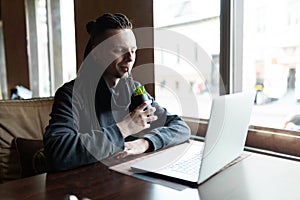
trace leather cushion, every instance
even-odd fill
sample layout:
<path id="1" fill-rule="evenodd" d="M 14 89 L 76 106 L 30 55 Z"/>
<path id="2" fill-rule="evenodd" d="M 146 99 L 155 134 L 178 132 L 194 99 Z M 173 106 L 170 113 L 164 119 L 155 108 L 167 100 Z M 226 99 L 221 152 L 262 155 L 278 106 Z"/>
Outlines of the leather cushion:
<path id="1" fill-rule="evenodd" d="M 15 142 L 17 151 L 20 159 L 21 169 L 21 176 L 22 178 L 27 177 L 46 172 L 46 164 L 45 157 L 43 151 L 43 141 L 41 140 L 34 140 L 22 138 L 15 138 Z"/>
<path id="2" fill-rule="evenodd" d="M 53 102 L 53 98 L 38 98 L 36 99 L 14 100 L 0 100 L 0 183 L 2 183 L 21 178 L 21 165 L 18 153 L 15 145 L 14 138 L 23 138 L 35 140 L 42 140 L 45 128 L 48 124 L 50 117 L 49 115 L 51 111 Z"/>

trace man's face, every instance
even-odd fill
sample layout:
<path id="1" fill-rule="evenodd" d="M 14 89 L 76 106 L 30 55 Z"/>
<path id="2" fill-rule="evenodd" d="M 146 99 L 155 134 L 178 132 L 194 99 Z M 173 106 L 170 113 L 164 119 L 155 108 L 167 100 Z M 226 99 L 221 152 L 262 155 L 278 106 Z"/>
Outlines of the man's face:
<path id="1" fill-rule="evenodd" d="M 136 58 L 136 51 L 137 47 L 136 44 L 136 40 L 132 30 L 128 29 L 111 29 L 106 31 L 104 37 L 106 38 L 102 44 L 104 44 L 99 51 L 96 50 L 95 56 L 97 57 L 96 60 L 98 60 L 102 63 L 103 61 L 107 67 L 103 75 L 109 78 L 116 79 L 121 78 L 125 76 L 131 71 Z"/>

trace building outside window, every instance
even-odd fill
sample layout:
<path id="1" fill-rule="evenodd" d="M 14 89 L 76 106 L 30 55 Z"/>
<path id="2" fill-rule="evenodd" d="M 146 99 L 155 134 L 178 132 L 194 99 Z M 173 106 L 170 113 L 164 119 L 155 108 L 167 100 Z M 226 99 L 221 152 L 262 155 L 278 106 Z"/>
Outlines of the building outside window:
<path id="1" fill-rule="evenodd" d="M 244 0 L 241 16 L 243 20 L 242 31 L 242 38 L 234 38 L 234 40 L 241 39 L 242 51 L 234 55 L 242 59 L 242 64 L 233 68 L 241 71 L 242 79 L 234 83 L 243 91 L 252 91 L 257 94 L 250 125 L 279 129 L 300 130 L 300 124 L 294 124 L 296 120 L 289 121 L 292 116 L 300 116 L 300 27 L 298 20 L 300 13 L 299 0 L 279 0 L 275 2 L 268 0 Z M 174 55 L 157 49 L 155 56 L 156 70 L 155 77 L 158 83 L 164 82 L 164 87 L 156 87 L 156 97 L 159 102 L 164 102 L 167 108 L 188 117 L 209 118 L 209 103 L 215 92 L 220 90 L 219 76 L 220 28 L 220 1 L 195 1 L 191 0 L 163 1 L 154 1 L 154 17 L 155 27 L 159 29 L 167 29 L 184 35 L 194 41 L 196 46 L 201 46 L 210 57 L 212 61 L 208 75 L 203 73 L 203 80 L 194 70 L 188 70 L 190 64 L 182 62 L 177 63 Z M 177 94 L 176 88 L 180 88 L 181 80 L 195 83 L 190 85 L 197 98 L 199 109 L 199 113 L 187 112 L 183 113 L 180 103 L 170 104 L 169 98 Z M 180 71 L 175 78 L 158 68 L 162 65 Z M 195 55 L 197 55 L 197 50 L 191 46 Z M 182 102 L 179 94 L 177 102 Z M 205 88 L 208 84 L 209 88 Z"/>
<path id="2" fill-rule="evenodd" d="M 164 1 L 154 0 L 154 25 L 157 30 L 167 30 L 174 43 L 174 49 L 155 49 L 155 65 L 156 99 L 171 111 L 185 116 L 208 119 L 210 111 L 211 97 L 219 91 L 219 72 L 220 24 L 219 15 L 220 17 L 220 1 L 214 0 L 207 1 L 191 0 L 168 0 Z M 158 36 L 154 32 L 154 40 L 159 40 Z M 202 61 L 207 59 L 209 60 L 204 66 Z M 184 44 L 180 38 L 189 42 Z M 195 101 L 189 101 L 193 97 Z M 189 105 L 193 102 L 194 106 Z"/>
<path id="3" fill-rule="evenodd" d="M 7 99 L 7 88 L 6 71 L 5 54 L 4 42 L 3 33 L 3 27 L 2 16 L 2 12 L 0 12 L 0 77 L 1 75 L 0 84 L 0 100 L 3 99 Z M 0 0 L 0 8 L 2 8 L 2 3 Z"/>
<path id="4" fill-rule="evenodd" d="M 243 42 L 243 90 L 250 90 L 255 84 L 257 92 L 257 99 L 251 123 L 254 125 L 273 128 L 299 130 L 299 125 L 288 124 L 291 117 L 300 114 L 300 106 L 299 102 L 300 96 L 300 40 L 299 36 L 300 32 L 300 24 L 298 23 L 300 7 L 299 0 L 279 0 L 275 2 L 268 0 L 244 0 L 244 19 Z M 258 18 L 253 18 L 254 14 Z M 261 84 L 261 87 L 256 87 Z"/>

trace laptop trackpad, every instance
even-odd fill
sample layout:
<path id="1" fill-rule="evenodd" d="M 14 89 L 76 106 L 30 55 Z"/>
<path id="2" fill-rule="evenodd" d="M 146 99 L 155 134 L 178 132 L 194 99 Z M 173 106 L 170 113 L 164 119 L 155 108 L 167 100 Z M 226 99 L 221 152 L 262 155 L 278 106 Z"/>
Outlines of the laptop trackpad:
<path id="1" fill-rule="evenodd" d="M 169 148 L 156 153 L 152 156 L 146 158 L 136 163 L 131 166 L 134 172 L 156 172 L 182 159 L 188 159 L 189 155 L 188 154 L 189 151 L 189 154 L 196 151 L 202 151 L 204 144 L 204 143 L 197 141 L 190 141 L 189 143 L 185 143 L 175 146 Z"/>

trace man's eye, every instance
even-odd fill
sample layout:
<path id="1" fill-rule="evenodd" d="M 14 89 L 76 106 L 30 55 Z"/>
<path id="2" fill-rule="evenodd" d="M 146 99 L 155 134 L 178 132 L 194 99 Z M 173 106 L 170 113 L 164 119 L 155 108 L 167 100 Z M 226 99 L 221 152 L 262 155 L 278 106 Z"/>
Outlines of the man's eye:
<path id="1" fill-rule="evenodd" d="M 125 50 L 121 48 L 117 48 L 113 50 L 118 53 L 122 53 L 126 51 Z"/>
<path id="2" fill-rule="evenodd" d="M 115 48 L 114 51 L 116 53 L 120 53 L 124 54 L 130 52 L 133 54 L 136 53 L 136 49 L 128 50 L 130 49 L 120 48 Z"/>

